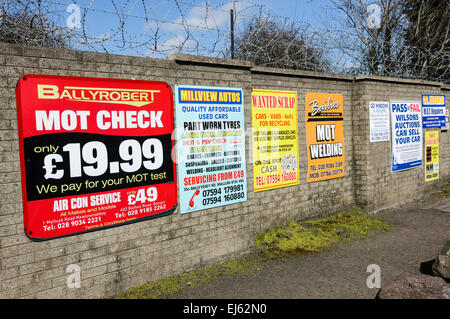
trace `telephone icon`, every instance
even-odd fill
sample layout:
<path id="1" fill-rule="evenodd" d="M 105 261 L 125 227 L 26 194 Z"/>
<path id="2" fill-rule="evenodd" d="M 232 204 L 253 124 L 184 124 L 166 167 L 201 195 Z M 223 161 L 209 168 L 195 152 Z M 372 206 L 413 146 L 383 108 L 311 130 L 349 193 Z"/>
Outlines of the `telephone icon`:
<path id="1" fill-rule="evenodd" d="M 191 198 L 189 202 L 189 206 L 192 207 L 194 206 L 194 197 L 200 194 L 200 190 L 197 189 Z"/>

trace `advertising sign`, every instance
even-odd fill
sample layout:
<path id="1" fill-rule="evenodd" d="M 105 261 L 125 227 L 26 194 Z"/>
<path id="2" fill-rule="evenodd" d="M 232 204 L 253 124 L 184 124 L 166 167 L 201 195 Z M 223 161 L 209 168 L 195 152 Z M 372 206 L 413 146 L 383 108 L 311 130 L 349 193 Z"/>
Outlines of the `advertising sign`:
<path id="1" fill-rule="evenodd" d="M 445 95 L 435 95 L 424 94 L 422 97 L 423 119 L 423 128 L 442 127 L 446 126 L 445 113 Z"/>
<path id="2" fill-rule="evenodd" d="M 245 147 L 244 118 L 243 95 L 242 89 L 230 88 L 186 86 L 176 86 L 177 159 L 179 169 L 180 213 L 187 213 L 210 208 L 247 201 Z"/>
<path id="3" fill-rule="evenodd" d="M 389 109 L 389 102 L 369 102 L 370 128 L 370 142 L 389 141 L 390 137 Z"/>
<path id="4" fill-rule="evenodd" d="M 421 105 L 419 101 L 408 102 L 406 101 L 391 101 L 392 141 L 392 172 L 413 168 L 422 165 L 423 144 L 422 139 L 422 120 Z"/>
<path id="5" fill-rule="evenodd" d="M 306 132 L 307 142 L 308 170 L 307 181 L 312 182 L 332 179 L 345 176 L 345 160 L 343 114 L 343 94 L 314 93 L 306 92 Z"/>
<path id="6" fill-rule="evenodd" d="M 252 92 L 252 121 L 254 190 L 255 192 L 299 184 L 298 132 L 297 92 L 291 91 L 284 91 L 264 90 L 254 89 Z"/>
<path id="7" fill-rule="evenodd" d="M 433 131 L 425 131 L 425 150 L 426 154 L 425 171 L 425 181 L 431 181 L 439 179 L 439 133 L 438 129 Z"/>
<path id="8" fill-rule="evenodd" d="M 31 240 L 44 240 L 162 216 L 172 213 L 177 205 L 175 164 L 172 160 L 173 103 L 172 92 L 169 86 L 162 82 L 37 75 L 24 75 L 16 87 L 25 231 Z"/>

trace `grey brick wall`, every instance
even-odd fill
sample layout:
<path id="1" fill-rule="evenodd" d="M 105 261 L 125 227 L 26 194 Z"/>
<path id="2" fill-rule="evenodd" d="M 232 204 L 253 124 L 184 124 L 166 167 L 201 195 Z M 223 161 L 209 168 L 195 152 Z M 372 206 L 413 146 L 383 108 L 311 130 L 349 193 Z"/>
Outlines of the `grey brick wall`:
<path id="1" fill-rule="evenodd" d="M 440 83 L 424 81 L 374 77 L 362 77 L 356 77 L 355 88 L 355 97 L 356 103 L 354 111 L 358 111 L 362 119 L 357 125 L 361 126 L 356 130 L 359 137 L 353 136 L 360 141 L 361 157 L 356 163 L 358 173 L 356 197 L 356 202 L 370 210 L 376 210 L 391 207 L 429 195 L 432 191 L 439 191 L 440 182 L 425 182 L 424 167 L 393 173 L 391 171 L 391 154 L 392 135 L 390 141 L 370 143 L 369 128 L 369 116 L 367 109 L 370 101 L 387 101 L 394 100 L 421 101 L 423 94 L 447 94 Z M 448 153 L 450 140 L 448 132 L 439 132 L 440 142 L 440 181 L 449 180 Z M 428 131 L 437 129 L 424 129 Z"/>
<path id="2" fill-rule="evenodd" d="M 449 99 L 450 88 L 442 87 L 439 83 L 370 77 L 354 77 L 256 67 L 250 63 L 173 54 L 166 60 L 161 60 L 55 49 L 47 49 L 0 44 L 0 291 L 0 298 L 96 298 L 115 295 L 133 286 L 244 254 L 253 248 L 256 234 L 289 219 L 303 219 L 335 212 L 356 204 L 375 210 L 403 203 L 438 189 L 440 183 L 449 178 L 449 133 L 440 133 L 440 182 L 425 183 L 423 167 L 395 174 L 390 172 L 390 142 L 369 143 L 368 102 L 372 100 L 417 99 L 424 93 L 445 93 Z M 19 78 L 26 73 L 165 81 L 172 86 L 177 84 L 232 87 L 243 88 L 244 94 L 246 131 L 251 131 L 251 88 L 260 88 L 298 91 L 298 119 L 300 162 L 300 185 L 253 193 L 253 172 L 251 162 L 247 156 L 248 199 L 246 202 L 180 215 L 177 211 L 169 216 L 84 234 L 42 242 L 31 242 L 23 233 L 23 219 L 15 92 L 14 88 Z M 307 166 L 305 120 L 305 94 L 309 92 L 341 93 L 344 97 L 345 174 L 343 178 L 307 184 L 306 179 Z M 66 267 L 72 263 L 81 267 L 81 289 L 68 288 Z M 251 141 L 247 140 L 247 155 L 251 152 Z"/>

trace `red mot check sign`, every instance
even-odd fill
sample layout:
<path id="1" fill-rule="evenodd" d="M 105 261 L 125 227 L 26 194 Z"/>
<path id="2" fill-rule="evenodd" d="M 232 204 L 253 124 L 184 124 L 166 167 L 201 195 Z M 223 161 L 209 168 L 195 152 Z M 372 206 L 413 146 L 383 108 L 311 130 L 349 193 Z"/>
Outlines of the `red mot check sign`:
<path id="1" fill-rule="evenodd" d="M 25 75 L 19 81 L 16 91 L 19 131 L 25 233 L 31 240 L 43 240 L 86 232 L 167 215 L 175 211 L 177 200 L 176 175 L 175 164 L 172 158 L 173 141 L 171 137 L 173 130 L 173 96 L 170 86 L 162 82 L 36 75 Z"/>

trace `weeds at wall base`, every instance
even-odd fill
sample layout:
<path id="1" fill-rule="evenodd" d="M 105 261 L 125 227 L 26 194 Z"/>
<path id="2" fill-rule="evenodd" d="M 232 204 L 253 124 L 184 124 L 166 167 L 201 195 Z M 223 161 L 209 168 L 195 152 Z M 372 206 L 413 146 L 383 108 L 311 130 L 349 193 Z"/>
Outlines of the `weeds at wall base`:
<path id="1" fill-rule="evenodd" d="M 450 182 L 446 181 L 448 182 L 444 182 L 441 187 L 441 192 L 439 193 L 440 197 L 446 197 L 450 196 Z"/>
<path id="2" fill-rule="evenodd" d="M 256 246 L 259 252 L 264 256 L 268 258 L 276 258 L 296 255 L 300 253 L 319 252 L 326 248 L 333 247 L 341 243 L 347 242 L 354 238 L 363 238 L 375 233 L 389 230 L 391 227 L 379 218 L 364 212 L 362 208 L 356 207 L 340 212 L 340 213 L 317 219 L 300 222 L 293 221 L 283 224 L 263 234 L 257 236 L 256 241 Z"/>
<path id="3" fill-rule="evenodd" d="M 129 289 L 126 292 L 115 297 L 117 299 L 155 299 L 166 298 L 183 289 L 195 287 L 201 285 L 206 284 L 220 277 L 226 276 L 241 275 L 249 273 L 253 273 L 261 270 L 263 265 L 261 256 L 254 254 L 245 257 L 224 262 L 208 267 L 193 271 L 183 273 L 178 275 L 162 278 L 162 279 Z"/>
<path id="4" fill-rule="evenodd" d="M 271 259 L 288 257 L 305 253 L 319 252 L 326 248 L 335 247 L 340 243 L 347 242 L 355 238 L 363 238 L 375 233 L 389 230 L 390 226 L 379 218 L 364 212 L 360 207 L 353 207 L 340 213 L 317 219 L 300 222 L 290 221 L 257 236 L 256 241 L 257 252 L 238 259 L 235 259 L 190 272 L 186 272 L 179 275 L 168 277 L 133 288 L 115 297 L 119 299 L 151 299 L 166 298 L 184 289 L 190 288 L 209 283 L 218 278 L 225 276 L 243 275 L 260 271 L 264 268 L 264 262 Z"/>

